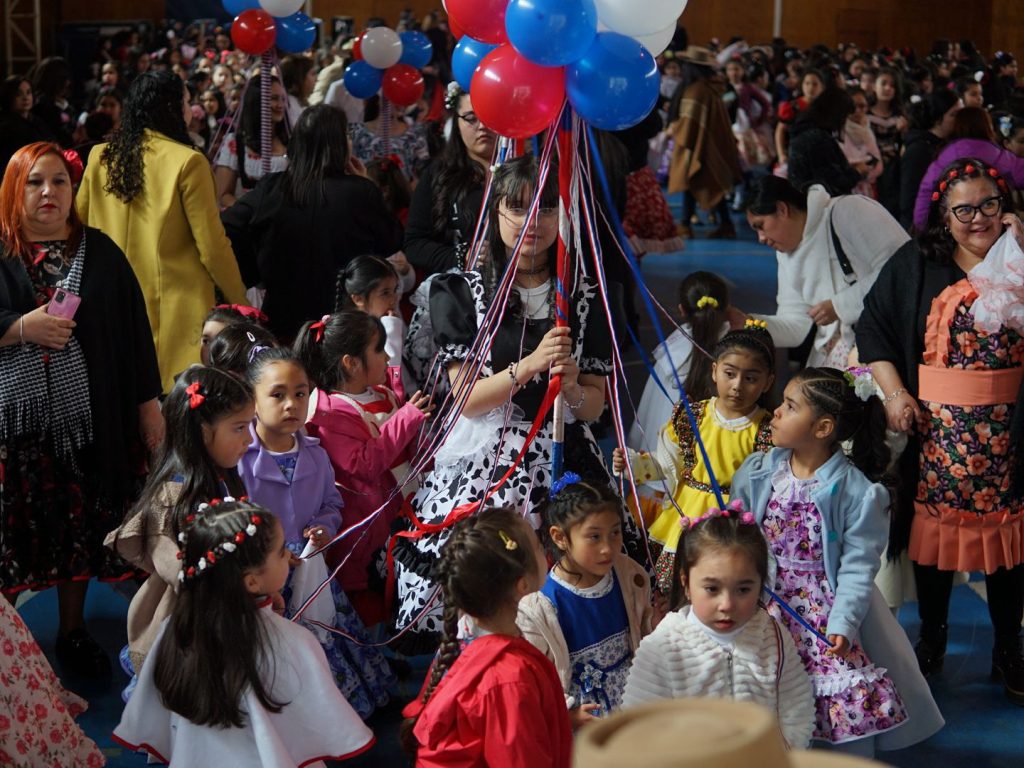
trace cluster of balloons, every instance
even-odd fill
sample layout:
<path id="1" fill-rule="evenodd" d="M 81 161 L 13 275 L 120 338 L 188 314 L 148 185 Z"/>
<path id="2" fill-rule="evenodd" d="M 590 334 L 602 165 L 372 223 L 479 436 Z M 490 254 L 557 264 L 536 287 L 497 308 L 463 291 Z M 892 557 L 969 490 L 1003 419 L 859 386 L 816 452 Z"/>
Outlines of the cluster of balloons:
<path id="1" fill-rule="evenodd" d="M 238 50 L 255 55 L 261 55 L 275 46 L 288 53 L 297 53 L 309 50 L 315 39 L 315 25 L 307 15 L 299 10 L 305 0 L 223 0 L 225 9 L 235 17 L 230 30 L 231 39 Z"/>
<path id="2" fill-rule="evenodd" d="M 354 62 L 344 72 L 344 84 L 349 93 L 357 98 L 368 99 L 380 91 L 386 99 L 397 106 L 404 107 L 414 104 L 423 96 L 424 82 L 420 69 L 429 63 L 433 54 L 431 41 L 422 33 L 417 31 L 408 31 L 400 34 L 387 27 L 374 27 L 363 32 L 355 41 L 353 49 Z"/>
<path id="3" fill-rule="evenodd" d="M 566 96 L 578 114 L 591 125 L 604 130 L 621 130 L 641 122 L 657 103 L 661 78 L 654 58 L 665 50 L 675 33 L 677 21 L 688 0 L 531 0 L 444 0 L 451 29 L 460 39 L 453 53 L 452 72 L 462 88 L 470 92 L 475 113 L 489 127 L 506 137 L 523 138 L 539 133 L 554 122 Z"/>

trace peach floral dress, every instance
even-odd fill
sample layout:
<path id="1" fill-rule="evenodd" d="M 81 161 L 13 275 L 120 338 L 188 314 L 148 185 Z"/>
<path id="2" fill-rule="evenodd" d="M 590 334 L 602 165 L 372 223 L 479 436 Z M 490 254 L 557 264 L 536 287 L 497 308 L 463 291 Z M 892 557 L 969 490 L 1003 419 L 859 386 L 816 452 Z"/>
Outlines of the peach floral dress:
<path id="1" fill-rule="evenodd" d="M 916 562 L 946 570 L 983 570 L 990 574 L 1000 567 L 1012 567 L 1024 561 L 1024 512 L 1019 501 L 1012 501 L 1009 491 L 1015 460 L 1009 448 L 1014 401 L 981 405 L 955 405 L 922 398 L 921 406 L 931 419 L 923 436 L 916 510 L 911 533 L 910 556 Z M 1020 367 L 1024 361 L 1024 340 L 1018 332 L 1004 325 L 997 332 L 987 333 L 977 327 L 971 308 L 979 296 L 966 279 L 948 287 L 933 303 L 927 324 L 924 364 L 966 371 L 995 371 Z"/>

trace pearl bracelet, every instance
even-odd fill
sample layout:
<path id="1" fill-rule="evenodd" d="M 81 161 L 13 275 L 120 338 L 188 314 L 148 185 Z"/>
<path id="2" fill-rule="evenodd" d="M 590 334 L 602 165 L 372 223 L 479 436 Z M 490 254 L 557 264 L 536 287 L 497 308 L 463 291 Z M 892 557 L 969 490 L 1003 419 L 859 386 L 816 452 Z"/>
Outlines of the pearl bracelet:
<path id="1" fill-rule="evenodd" d="M 582 407 L 585 401 L 585 387 L 580 385 L 580 397 L 578 403 L 572 404 L 565 402 L 566 407 L 571 411 L 575 413 L 578 409 Z"/>

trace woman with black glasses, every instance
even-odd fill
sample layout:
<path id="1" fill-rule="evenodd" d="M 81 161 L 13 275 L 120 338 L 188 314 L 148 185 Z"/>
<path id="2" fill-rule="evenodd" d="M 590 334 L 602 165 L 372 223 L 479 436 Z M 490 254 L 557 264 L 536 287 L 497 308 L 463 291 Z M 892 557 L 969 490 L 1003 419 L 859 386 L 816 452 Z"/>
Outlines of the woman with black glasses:
<path id="1" fill-rule="evenodd" d="M 860 359 L 866 361 L 883 393 L 889 428 L 911 435 L 900 461 L 900 489 L 889 549 L 890 556 L 907 549 L 915 569 L 922 629 L 915 651 L 925 676 L 941 671 L 946 650 L 948 609 L 954 571 L 985 571 L 989 611 L 994 629 L 993 675 L 1003 682 L 1006 694 L 1016 703 L 1024 705 L 1024 665 L 1019 636 L 1024 609 L 1024 468 L 1019 463 L 1024 444 L 1024 301 L 1011 273 L 1023 263 L 1024 227 L 1010 206 L 1011 188 L 995 168 L 975 159 L 961 159 L 946 168 L 933 189 L 926 232 L 905 246 L 883 268 L 865 302 L 856 333 Z M 987 258 L 1000 259 L 994 247 L 1007 230 L 1018 246 L 1008 264 L 985 263 Z M 1012 253 L 1014 244 L 1003 242 L 997 248 Z"/>

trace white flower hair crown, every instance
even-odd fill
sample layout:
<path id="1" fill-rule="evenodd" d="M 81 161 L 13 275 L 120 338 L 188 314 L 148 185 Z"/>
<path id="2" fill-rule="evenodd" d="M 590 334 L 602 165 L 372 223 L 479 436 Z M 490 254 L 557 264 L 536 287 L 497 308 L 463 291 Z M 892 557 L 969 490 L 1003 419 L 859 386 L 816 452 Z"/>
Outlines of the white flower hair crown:
<path id="1" fill-rule="evenodd" d="M 186 565 L 184 559 L 188 536 L 188 530 L 195 521 L 198 516 L 224 503 L 247 502 L 249 497 L 243 496 L 238 499 L 228 496 L 221 499 L 214 499 L 207 503 L 199 503 L 195 514 L 187 515 L 185 519 L 185 529 L 177 535 L 180 546 L 177 556 L 182 563 L 178 576 L 179 582 L 183 583 L 208 570 L 223 557 L 236 551 L 237 547 L 244 542 L 246 538 L 255 536 L 259 527 L 264 521 L 258 513 L 251 514 L 245 527 L 204 553 L 194 565 Z"/>

